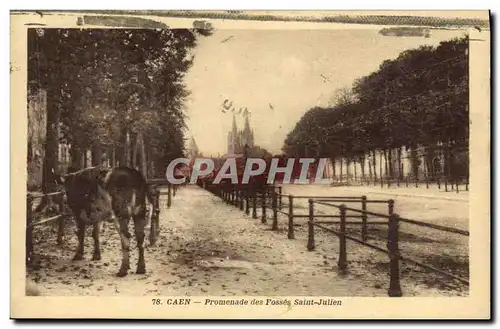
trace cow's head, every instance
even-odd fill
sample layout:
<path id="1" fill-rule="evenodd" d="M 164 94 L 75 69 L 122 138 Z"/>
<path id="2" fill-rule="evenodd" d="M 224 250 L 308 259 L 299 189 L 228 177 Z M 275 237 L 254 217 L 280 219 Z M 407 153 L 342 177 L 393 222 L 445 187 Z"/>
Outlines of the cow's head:
<path id="1" fill-rule="evenodd" d="M 77 169 L 73 167 L 69 167 L 66 175 L 57 175 L 57 182 L 63 185 L 66 191 L 70 190 L 74 188 L 78 188 L 78 183 L 83 181 L 87 182 L 91 184 L 101 185 L 105 185 L 110 174 L 112 169 L 104 167 L 91 167 L 80 170 L 75 170 Z"/>

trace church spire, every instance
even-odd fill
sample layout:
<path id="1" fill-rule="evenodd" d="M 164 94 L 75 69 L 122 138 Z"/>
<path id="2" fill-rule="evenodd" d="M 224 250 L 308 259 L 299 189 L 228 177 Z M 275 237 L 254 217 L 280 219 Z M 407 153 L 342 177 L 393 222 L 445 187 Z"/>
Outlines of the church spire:
<path id="1" fill-rule="evenodd" d="M 250 132 L 250 125 L 249 121 L 248 116 L 245 116 L 245 120 L 244 131 L 246 135 L 247 133 L 247 137 Z"/>
<path id="2" fill-rule="evenodd" d="M 232 128 L 233 136 L 236 136 L 237 132 L 237 128 L 235 116 L 233 113 L 233 119 Z"/>

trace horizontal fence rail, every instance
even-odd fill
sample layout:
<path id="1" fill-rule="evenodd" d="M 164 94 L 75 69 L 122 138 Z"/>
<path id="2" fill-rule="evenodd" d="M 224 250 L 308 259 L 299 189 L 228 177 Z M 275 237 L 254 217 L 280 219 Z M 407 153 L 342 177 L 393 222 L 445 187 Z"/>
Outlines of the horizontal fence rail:
<path id="1" fill-rule="evenodd" d="M 394 264 L 395 262 L 403 261 L 435 272 L 456 280 L 468 286 L 469 282 L 468 280 L 431 266 L 425 264 L 409 257 L 404 257 L 399 254 L 399 222 L 409 222 L 398 215 L 391 212 L 389 215 L 362 210 L 348 207 L 343 204 L 339 205 L 327 204 L 340 210 L 340 224 L 341 228 L 339 232 L 321 225 L 325 223 L 315 221 L 316 216 L 314 213 L 314 203 L 326 204 L 320 201 L 316 202 L 314 199 L 310 199 L 309 204 L 310 210 L 308 242 L 308 250 L 314 250 L 314 227 L 318 227 L 328 232 L 333 233 L 338 236 L 340 240 L 347 239 L 378 251 L 388 254 L 390 258 L 390 280 L 392 288 L 389 289 L 389 296 L 396 296 L 400 294 L 400 284 L 395 282 L 399 280 L 399 274 L 395 273 L 399 268 L 399 264 Z M 346 233 L 345 226 L 348 222 L 345 219 L 349 217 L 346 210 L 368 214 L 381 218 L 387 218 L 388 232 L 387 244 L 388 248 L 387 250 L 373 244 L 365 242 L 364 236 L 360 239 Z M 339 259 L 346 259 L 346 255 L 341 254 L 346 253 L 344 245 L 341 245 L 345 242 L 341 242 Z M 465 235 L 463 231 L 449 228 L 445 228 L 447 232 Z M 434 228 L 428 225 L 421 225 L 426 223 L 411 220 L 412 224 Z M 436 225 L 437 229 L 443 230 L 443 226 Z M 345 268 L 346 264 L 340 264 L 339 268 Z M 379 222 L 381 225 L 385 222 Z"/>

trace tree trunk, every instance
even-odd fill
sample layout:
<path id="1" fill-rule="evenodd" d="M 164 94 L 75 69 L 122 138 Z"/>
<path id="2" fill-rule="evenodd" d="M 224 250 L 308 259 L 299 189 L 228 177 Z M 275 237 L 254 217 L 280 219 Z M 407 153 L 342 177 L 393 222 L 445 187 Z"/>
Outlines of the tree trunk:
<path id="1" fill-rule="evenodd" d="M 94 142 L 91 148 L 91 165 L 94 166 L 98 166 L 102 165 L 103 158 L 103 154 L 102 145 L 98 142 Z"/>
<path id="2" fill-rule="evenodd" d="M 147 152 L 147 161 L 148 173 L 147 177 L 154 177 L 154 162 L 151 155 L 151 151 L 148 147 Z"/>
<path id="3" fill-rule="evenodd" d="M 71 162 L 70 166 L 72 171 L 77 171 L 81 169 L 82 169 L 83 159 L 83 155 L 81 149 L 78 145 L 74 144 L 74 146 L 72 143 L 70 150 L 70 154 Z"/>
<path id="4" fill-rule="evenodd" d="M 138 155 L 139 141 L 139 134 L 136 134 L 135 142 L 133 147 L 132 150 L 132 167 L 136 169 L 138 169 L 139 165 Z"/>
<path id="5" fill-rule="evenodd" d="M 387 153 L 387 160 L 386 160 L 388 163 L 389 176 L 392 180 L 394 177 L 394 171 L 392 157 L 393 149 L 389 149 Z"/>
<path id="6" fill-rule="evenodd" d="M 385 176 L 387 178 L 389 173 L 388 170 L 388 166 L 387 151 L 385 148 L 383 151 L 384 162 Z"/>
<path id="7" fill-rule="evenodd" d="M 371 180 L 373 176 L 372 167 L 372 165 L 370 157 L 368 158 L 369 160 L 368 164 L 369 176 L 369 180 Z"/>
<path id="8" fill-rule="evenodd" d="M 58 164 L 59 142 L 59 131 L 60 111 L 58 107 L 55 103 L 54 96 L 52 96 L 54 91 L 50 89 L 47 92 L 47 118 L 46 139 L 44 157 L 42 183 L 44 194 L 55 190 L 55 183 L 53 174 L 59 172 Z"/>
<path id="9" fill-rule="evenodd" d="M 419 165 L 419 161 L 417 153 L 417 148 L 413 146 L 412 145 L 410 152 L 410 157 L 412 165 L 412 173 L 415 178 L 415 180 L 418 180 L 419 176 L 418 178 L 419 173 L 418 171 Z"/>
<path id="10" fill-rule="evenodd" d="M 365 160 L 366 160 L 364 156 L 360 158 L 361 173 L 361 177 L 364 182 L 365 179 Z"/>
<path id="11" fill-rule="evenodd" d="M 350 168 L 350 159 L 347 158 L 345 159 L 346 163 L 346 182 L 348 183 L 350 180 L 351 171 Z"/>
<path id="12" fill-rule="evenodd" d="M 109 167 L 115 167 L 114 158 L 114 146 L 108 146 L 106 150 L 107 156 L 107 163 Z"/>
<path id="13" fill-rule="evenodd" d="M 130 134 L 127 129 L 127 132 L 125 136 L 125 155 L 126 157 L 125 162 L 125 166 L 130 167 L 131 167 L 131 147 Z"/>
<path id="14" fill-rule="evenodd" d="M 336 163 L 335 159 L 336 160 L 335 156 L 333 156 L 331 157 L 332 167 L 332 171 L 333 179 L 335 182 L 336 176 Z"/>
<path id="15" fill-rule="evenodd" d="M 89 161 L 88 156 L 88 149 L 85 148 L 84 151 L 83 164 L 83 168 L 87 168 L 89 166 L 88 159 Z"/>
<path id="16" fill-rule="evenodd" d="M 399 180 L 401 180 L 403 179 L 402 168 L 402 149 L 400 146 L 397 150 L 397 154 L 398 174 Z"/>
<path id="17" fill-rule="evenodd" d="M 117 149 L 119 164 L 121 166 L 129 166 L 130 164 L 130 157 L 129 138 L 128 131 L 126 128 L 122 129 L 122 134 L 120 140 L 120 144 L 118 150 Z"/>
<path id="18" fill-rule="evenodd" d="M 434 165 L 435 162 L 434 159 L 436 155 L 435 145 L 431 144 L 427 149 L 426 155 L 425 156 L 427 160 L 427 173 L 429 177 L 432 181 L 434 181 L 436 177 L 437 171 Z"/>
<path id="19" fill-rule="evenodd" d="M 343 160 L 341 156 L 340 161 L 340 183 L 342 183 L 343 177 L 342 178 L 343 174 Z"/>
<path id="20" fill-rule="evenodd" d="M 380 152 L 379 155 L 379 159 L 380 175 L 380 179 L 382 185 L 383 176 L 382 169 L 382 161 L 383 163 L 382 156 L 382 152 Z"/>
<path id="21" fill-rule="evenodd" d="M 376 181 L 377 177 L 376 162 L 376 154 L 375 149 L 373 152 L 372 150 L 373 158 L 373 172 L 374 178 Z"/>
<path id="22" fill-rule="evenodd" d="M 141 166 L 141 170 L 145 178 L 147 179 L 148 175 L 147 164 L 147 160 L 145 146 L 144 139 L 142 134 L 140 134 L 140 150 Z"/>

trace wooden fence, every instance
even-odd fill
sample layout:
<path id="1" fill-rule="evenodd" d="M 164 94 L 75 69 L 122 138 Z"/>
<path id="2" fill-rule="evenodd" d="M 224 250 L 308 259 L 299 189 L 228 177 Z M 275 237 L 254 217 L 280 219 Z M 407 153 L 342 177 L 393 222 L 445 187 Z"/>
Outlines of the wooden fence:
<path id="1" fill-rule="evenodd" d="M 26 218 L 26 264 L 31 263 L 31 256 L 33 252 L 33 231 L 35 227 L 44 224 L 50 224 L 57 221 L 58 225 L 57 245 L 62 245 L 64 239 L 65 229 L 65 220 L 69 214 L 65 211 L 64 192 L 60 191 L 46 194 L 41 194 L 27 193 L 26 206 L 27 211 Z M 33 209 L 35 201 L 41 200 L 46 196 L 48 205 L 47 210 L 51 209 L 53 204 L 57 204 L 57 210 L 58 214 L 48 217 L 44 217 L 34 221 L 35 214 Z M 41 215 L 48 216 L 48 211 L 44 211 Z"/>
<path id="2" fill-rule="evenodd" d="M 394 212 L 394 200 L 371 200 L 364 196 L 349 196 L 335 197 L 313 196 L 296 196 L 283 194 L 281 186 L 272 186 L 260 193 L 253 193 L 242 190 L 231 189 L 212 184 L 202 186 L 207 190 L 223 199 L 226 203 L 237 207 L 248 215 L 252 214 L 252 218 L 257 219 L 257 208 L 261 210 L 261 223 L 267 223 L 267 209 L 272 211 L 272 230 L 278 230 L 278 214 L 282 214 L 288 217 L 288 239 L 295 239 L 294 219 L 308 218 L 307 224 L 308 228 L 307 250 L 312 251 L 316 249 L 315 232 L 315 227 L 338 236 L 339 242 L 339 256 L 337 266 L 342 273 L 347 269 L 347 245 L 345 241 L 349 240 L 388 255 L 390 272 L 389 277 L 390 282 L 388 292 L 389 297 L 398 297 L 403 295 L 400 283 L 400 263 L 404 262 L 412 264 L 445 276 L 468 286 L 469 280 L 452 274 L 401 254 L 399 247 L 399 223 L 405 223 L 469 237 L 468 231 L 410 219 L 401 217 Z M 387 225 L 388 231 L 386 248 L 367 242 L 369 225 Z M 297 214 L 295 203 L 296 199 L 308 199 L 308 214 Z M 372 212 L 367 209 L 369 204 L 378 204 L 387 204 L 387 213 Z M 361 225 L 361 236 L 356 236 L 348 233 L 346 229 L 347 225 Z M 336 215 L 331 212 L 326 213 L 315 210 L 315 205 L 320 205 L 337 210 Z M 338 230 L 325 226 L 335 224 L 340 226 Z M 345 204 L 357 204 L 360 208 L 349 207 Z M 338 220 L 324 220 L 327 218 L 334 218 Z M 286 207 L 289 211 L 283 211 Z M 367 216 L 371 216 L 370 221 Z"/>

